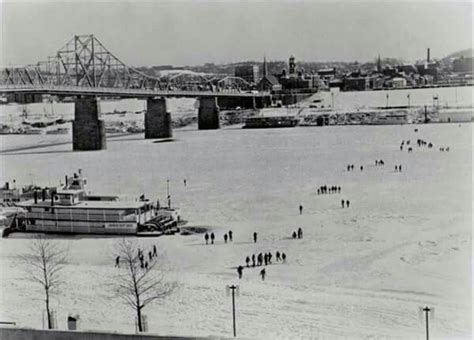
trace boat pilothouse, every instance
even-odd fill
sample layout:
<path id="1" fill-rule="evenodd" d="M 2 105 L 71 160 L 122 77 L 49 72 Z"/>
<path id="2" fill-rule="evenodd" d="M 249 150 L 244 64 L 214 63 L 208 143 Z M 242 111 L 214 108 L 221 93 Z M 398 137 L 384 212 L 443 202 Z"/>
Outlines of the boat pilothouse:
<path id="1" fill-rule="evenodd" d="M 175 209 L 164 209 L 159 207 L 159 202 L 151 202 L 142 195 L 139 200 L 125 200 L 113 195 L 101 195 L 91 194 L 86 191 L 87 181 L 80 170 L 77 174 L 65 178 L 66 184 L 61 188 L 50 193 L 49 198 L 43 189 L 39 198 L 39 193 L 35 190 L 33 199 L 16 204 L 25 209 L 25 217 L 23 225 L 24 230 L 29 231 L 60 233 L 89 234 L 136 234 L 144 231 L 156 234 L 164 233 L 169 229 L 175 227 L 179 221 L 179 212 Z"/>

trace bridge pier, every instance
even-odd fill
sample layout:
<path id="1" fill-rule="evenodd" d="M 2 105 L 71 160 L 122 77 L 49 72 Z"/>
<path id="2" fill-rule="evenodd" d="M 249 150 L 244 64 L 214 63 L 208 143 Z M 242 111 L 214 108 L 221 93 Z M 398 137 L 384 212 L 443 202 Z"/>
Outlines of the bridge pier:
<path id="1" fill-rule="evenodd" d="M 145 113 L 145 139 L 154 138 L 168 138 L 172 137 L 172 124 L 171 113 L 167 109 L 167 101 L 165 97 L 158 98 L 147 98 L 147 109 Z"/>
<path id="2" fill-rule="evenodd" d="M 206 97 L 204 96 L 199 99 L 198 122 L 198 130 L 215 129 L 220 129 L 219 113 L 220 109 L 216 97 Z"/>
<path id="3" fill-rule="evenodd" d="M 96 97 L 78 97 L 75 101 L 75 118 L 73 122 L 73 150 L 78 151 L 99 150 L 106 149 L 106 137 L 104 120 L 98 120 L 100 111 L 98 102 Z"/>

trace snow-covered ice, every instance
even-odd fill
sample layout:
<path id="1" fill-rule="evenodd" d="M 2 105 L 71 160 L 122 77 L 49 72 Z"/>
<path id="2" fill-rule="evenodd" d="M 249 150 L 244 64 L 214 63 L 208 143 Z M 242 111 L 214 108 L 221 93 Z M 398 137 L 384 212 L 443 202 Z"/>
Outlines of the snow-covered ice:
<path id="1" fill-rule="evenodd" d="M 179 206 L 191 226 L 211 226 L 217 237 L 217 244 L 206 246 L 202 235 L 135 239 L 145 250 L 155 243 L 165 255 L 167 277 L 180 285 L 172 296 L 146 308 L 150 332 L 166 335 L 232 336 L 232 306 L 224 288 L 231 283 L 240 284 L 240 295 L 237 299 L 237 335 L 250 338 L 373 338 L 421 339 L 424 335 L 424 325 L 418 318 L 418 306 L 435 306 L 436 315 L 430 326 L 431 338 L 471 338 L 471 320 L 472 124 L 435 124 L 430 125 L 332 127 L 255 130 L 243 130 L 232 127 L 215 131 L 176 130 L 173 143 L 154 143 L 138 135 L 108 140 L 108 150 L 94 152 L 72 152 L 66 136 L 1 136 L 0 143 L 3 150 L 22 146 L 26 149 L 0 154 L 1 181 L 16 179 L 18 183 L 57 184 L 67 174 L 82 168 L 92 191 L 165 198 L 166 180 L 170 178 L 172 204 Z M 80 313 L 80 328 L 134 332 L 134 314 L 114 293 L 114 261 L 112 250 L 116 238 L 62 237 L 57 240 L 69 249 L 66 286 L 53 302 L 60 328 L 65 329 L 68 313 Z M 22 235 L 0 240 L 0 320 L 15 320 L 20 326 L 41 327 L 42 295 L 23 275 L 17 260 L 26 250 L 31 240 Z M 238 280 L 235 266 L 243 264 L 246 256 L 254 253 L 278 250 L 287 253 L 287 263 L 267 266 L 267 279 L 262 283 L 257 268 L 245 269 L 242 280 Z M 419 137 L 434 144 L 432 149 L 414 147 L 413 153 L 399 150 L 400 141 L 409 139 L 414 144 Z M 316 188 L 323 184 L 342 186 L 341 194 L 316 195 Z M 299 227 L 303 227 L 304 239 L 292 240 L 290 234 Z M 223 233 L 233 229 L 234 241 L 224 245 Z M 340 209 L 340 199 L 350 199 L 350 209 Z M 375 159 L 384 159 L 385 167 L 375 167 Z M 27 148 L 40 143 L 55 145 L 43 148 Z M 403 165 L 403 173 L 394 173 L 394 165 Z M 258 243 L 251 242 L 253 231 L 258 231 Z M 344 171 L 348 163 L 356 165 L 353 172 Z M 438 152 L 442 146 L 450 146 L 450 152 Z M 298 205 L 304 205 L 303 215 L 299 215 Z"/>

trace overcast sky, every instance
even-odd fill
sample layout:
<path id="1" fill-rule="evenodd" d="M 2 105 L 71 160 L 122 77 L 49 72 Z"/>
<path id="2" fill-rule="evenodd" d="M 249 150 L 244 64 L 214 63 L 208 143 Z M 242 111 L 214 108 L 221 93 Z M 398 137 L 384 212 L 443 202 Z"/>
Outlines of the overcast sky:
<path id="1" fill-rule="evenodd" d="M 297 60 L 316 61 L 363 61 L 374 60 L 378 55 L 402 58 L 409 61 L 425 58 L 427 47 L 431 47 L 432 57 L 443 57 L 452 52 L 472 47 L 472 4 L 468 2 L 422 2 L 406 1 L 397 3 L 384 1 L 372 2 L 341 1 L 334 3 L 315 1 L 298 2 L 288 1 L 282 2 L 226 1 L 222 2 L 198 1 L 173 3 L 157 1 L 151 2 L 102 1 L 76 2 L 4 2 L 0 0 L 2 37 L 0 55 L 2 65 L 21 65 L 43 60 L 52 55 L 75 34 L 95 34 L 106 47 L 127 64 L 137 66 L 170 64 L 175 65 L 194 65 L 209 62 L 219 63 L 246 60 L 262 60 L 264 52 L 269 60 L 286 60 L 289 54 L 294 54 Z"/>

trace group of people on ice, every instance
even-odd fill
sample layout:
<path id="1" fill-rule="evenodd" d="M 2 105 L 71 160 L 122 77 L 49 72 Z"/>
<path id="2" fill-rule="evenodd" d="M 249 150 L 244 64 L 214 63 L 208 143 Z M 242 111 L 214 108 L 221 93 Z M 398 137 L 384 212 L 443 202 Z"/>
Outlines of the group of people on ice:
<path id="1" fill-rule="evenodd" d="M 341 187 L 339 186 L 331 186 L 323 185 L 325 186 L 320 186 L 317 190 L 317 195 L 324 194 L 331 193 L 329 194 L 336 193 L 340 193 L 341 191 Z"/>
<path id="2" fill-rule="evenodd" d="M 215 236 L 213 232 L 210 233 L 210 235 L 207 231 L 204 236 L 204 237 L 206 244 L 209 244 L 209 239 L 211 242 L 211 244 L 214 244 Z M 228 241 L 231 242 L 233 241 L 233 234 L 232 230 L 229 230 L 227 234 L 226 232 L 223 237 L 224 238 L 224 242 L 227 243 Z"/>
<path id="3" fill-rule="evenodd" d="M 259 253 L 258 255 L 252 254 L 252 256 L 247 256 L 245 260 L 247 268 L 253 267 L 260 266 L 264 265 L 265 266 L 272 264 L 272 260 L 273 256 L 272 251 L 267 253 Z M 285 263 L 287 258 L 285 253 L 278 251 L 276 250 L 275 257 L 276 262 L 280 262 Z M 240 264 L 237 268 L 237 272 L 240 280 L 242 278 L 243 274 L 244 267 Z M 266 272 L 264 267 L 260 272 L 261 277 L 264 281 Z"/>
<path id="4" fill-rule="evenodd" d="M 298 230 L 293 232 L 292 234 L 292 238 L 294 239 L 299 238 L 297 239 L 302 239 L 303 237 L 303 231 L 301 227 L 299 228 L 298 229 Z"/>
<path id="5" fill-rule="evenodd" d="M 137 257 L 140 263 L 140 268 L 147 270 L 148 270 L 149 263 L 154 257 L 158 256 L 157 251 L 156 245 L 153 245 L 152 250 L 148 251 L 148 262 L 146 258 L 143 251 L 139 248 L 138 247 L 137 253 Z M 120 267 L 120 256 L 117 256 L 115 260 L 115 267 Z"/>

